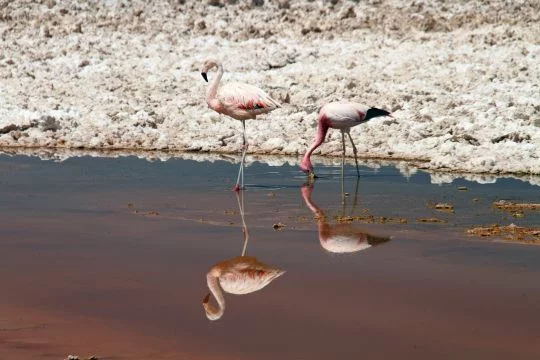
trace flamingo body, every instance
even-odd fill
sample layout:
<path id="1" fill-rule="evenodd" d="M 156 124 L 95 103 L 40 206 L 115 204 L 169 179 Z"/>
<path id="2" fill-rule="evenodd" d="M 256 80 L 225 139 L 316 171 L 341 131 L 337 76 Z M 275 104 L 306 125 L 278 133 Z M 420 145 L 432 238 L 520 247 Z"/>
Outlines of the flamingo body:
<path id="1" fill-rule="evenodd" d="M 272 98 L 260 88 L 244 83 L 230 83 L 220 86 L 220 82 L 223 75 L 223 68 L 220 62 L 213 59 L 209 59 L 204 62 L 201 72 L 203 79 L 208 82 L 207 73 L 210 69 L 217 67 L 218 71 L 216 76 L 209 87 L 206 94 L 208 106 L 215 111 L 241 121 L 243 126 L 243 137 L 242 156 L 236 185 L 234 186 L 233 190 L 237 191 L 243 188 L 243 169 L 244 161 L 247 149 L 247 143 L 245 133 L 245 120 L 254 119 L 259 115 L 271 112 L 277 108 L 281 107 L 278 101 Z"/>
<path id="2" fill-rule="evenodd" d="M 372 235 L 360 229 L 356 229 L 349 224 L 339 224 L 331 225 L 326 222 L 319 222 L 319 238 L 321 246 L 326 250 L 333 253 L 350 253 L 365 250 L 373 246 L 381 244 L 390 240 L 388 237 L 381 237 Z"/>
<path id="3" fill-rule="evenodd" d="M 210 293 L 203 299 L 203 304 L 208 319 L 213 320 L 217 320 L 223 315 L 225 308 L 225 300 L 223 292 L 239 295 L 251 293 L 262 289 L 275 279 L 286 272 L 258 261 L 255 257 L 247 256 L 240 256 L 219 263 L 213 266 L 207 275 L 207 283 L 210 290 L 217 302 L 218 306 L 217 308 L 213 306 L 209 303 Z"/>
<path id="4" fill-rule="evenodd" d="M 271 112 L 281 106 L 278 102 L 270 97 L 269 95 L 259 88 L 245 83 L 229 83 L 219 88 L 215 98 L 207 99 L 209 107 L 217 112 L 231 117 L 238 120 L 243 120 L 254 119 L 259 115 Z"/>
<path id="5" fill-rule="evenodd" d="M 323 211 L 312 201 L 311 196 L 313 189 L 313 185 L 307 185 L 302 187 L 302 196 L 306 204 L 316 217 L 318 224 L 319 240 L 322 247 L 329 252 L 336 253 L 349 253 L 361 251 L 381 244 L 390 241 L 390 237 L 383 237 L 370 234 L 360 229 L 355 228 L 349 224 L 329 224 Z"/>
<path id="6" fill-rule="evenodd" d="M 343 103 L 333 102 L 322 107 L 319 113 L 319 117 L 326 119 L 326 122 L 329 128 L 344 130 L 347 130 L 363 122 L 366 113 L 369 107 L 356 103 Z"/>
<path id="7" fill-rule="evenodd" d="M 240 295 L 254 292 L 260 290 L 269 284 L 270 282 L 284 273 L 283 271 L 258 261 L 255 257 L 247 256 L 240 256 L 218 264 L 214 266 L 210 272 L 212 276 L 217 275 L 220 284 L 223 290 L 228 293 Z"/>
<path id="8" fill-rule="evenodd" d="M 300 166 L 301 170 L 309 174 L 314 174 L 314 170 L 310 158 L 313 152 L 323 143 L 329 128 L 338 129 L 342 131 L 343 158 L 345 154 L 345 145 L 344 134 L 347 133 L 353 147 L 358 177 L 359 175 L 357 155 L 357 151 L 350 133 L 350 129 L 373 118 L 381 116 L 391 116 L 388 111 L 363 105 L 358 103 L 346 103 L 334 102 L 324 105 L 321 109 L 318 118 L 318 126 L 316 138 L 314 143 L 306 152 Z"/>

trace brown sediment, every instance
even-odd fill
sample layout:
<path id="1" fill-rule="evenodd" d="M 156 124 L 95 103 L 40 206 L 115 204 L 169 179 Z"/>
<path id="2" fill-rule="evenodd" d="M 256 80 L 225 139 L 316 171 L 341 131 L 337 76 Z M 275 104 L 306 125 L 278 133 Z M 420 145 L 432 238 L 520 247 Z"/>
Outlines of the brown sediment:
<path id="1" fill-rule="evenodd" d="M 333 218 L 339 223 L 349 223 L 356 222 L 370 224 L 377 224 L 375 223 L 382 224 L 390 223 L 399 224 L 405 224 L 409 221 L 405 218 L 401 217 L 394 217 L 376 216 L 368 214 L 369 215 L 351 216 L 344 216 L 338 215 Z"/>
<path id="2" fill-rule="evenodd" d="M 426 223 L 447 223 L 447 221 L 445 220 L 433 217 L 428 217 L 430 218 L 419 218 L 418 217 L 417 222 Z"/>
<path id="3" fill-rule="evenodd" d="M 493 206 L 499 209 L 507 211 L 533 210 L 540 210 L 540 203 L 515 203 L 510 201 L 504 200 L 500 200 L 493 203 Z"/>
<path id="4" fill-rule="evenodd" d="M 427 205 L 428 208 L 431 208 L 436 210 L 441 211 L 447 212 L 454 213 L 454 207 L 452 204 L 448 203 L 440 203 L 428 202 Z"/>
<path id="5" fill-rule="evenodd" d="M 540 227 L 520 227 L 513 224 L 502 226 L 498 224 L 494 224 L 486 227 L 476 227 L 468 229 L 467 234 L 482 237 L 502 237 L 506 241 L 535 244 L 540 244 Z"/>

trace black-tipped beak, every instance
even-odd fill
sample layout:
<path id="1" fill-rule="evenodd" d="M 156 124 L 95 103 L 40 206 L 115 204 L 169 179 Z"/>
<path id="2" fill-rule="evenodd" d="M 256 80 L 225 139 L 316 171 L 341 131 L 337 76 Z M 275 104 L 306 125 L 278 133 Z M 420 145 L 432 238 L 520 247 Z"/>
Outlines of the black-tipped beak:
<path id="1" fill-rule="evenodd" d="M 208 81 L 207 74 L 206 72 L 202 72 L 201 74 L 203 78 L 207 83 Z"/>

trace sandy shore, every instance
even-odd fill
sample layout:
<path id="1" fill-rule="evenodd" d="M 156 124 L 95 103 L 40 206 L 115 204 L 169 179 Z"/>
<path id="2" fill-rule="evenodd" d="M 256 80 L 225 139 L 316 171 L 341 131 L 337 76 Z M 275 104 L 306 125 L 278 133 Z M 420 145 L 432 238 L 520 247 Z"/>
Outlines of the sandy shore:
<path id="1" fill-rule="evenodd" d="M 283 102 L 283 108 L 247 125 L 251 152 L 260 154 L 301 155 L 314 138 L 317 109 L 326 102 L 344 99 L 390 109 L 396 119 L 379 119 L 352 129 L 362 157 L 421 159 L 426 168 L 453 171 L 540 174 L 540 69 L 537 64 L 540 53 L 540 5 L 537 1 L 411 2 L 384 0 L 360 1 L 268 1 L 258 7 L 250 1 L 200 1 L 49 1 L 33 2 L 19 0 L 0 3 L 0 146 L 28 146 L 97 149 L 142 149 L 235 152 L 240 144 L 240 123 L 209 111 L 204 99 L 206 85 L 198 71 L 202 60 L 212 55 L 222 60 L 226 70 L 224 81 L 243 81 L 260 86 Z M 339 155 L 341 147 L 339 133 L 333 132 L 319 154 Z"/>

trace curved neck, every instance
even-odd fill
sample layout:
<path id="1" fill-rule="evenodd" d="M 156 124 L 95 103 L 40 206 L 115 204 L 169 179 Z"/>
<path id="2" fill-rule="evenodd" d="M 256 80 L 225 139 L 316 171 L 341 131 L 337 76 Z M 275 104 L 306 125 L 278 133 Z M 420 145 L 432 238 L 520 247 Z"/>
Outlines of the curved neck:
<path id="1" fill-rule="evenodd" d="M 303 163 L 311 163 L 310 158 L 312 154 L 323 142 L 327 133 L 329 126 L 328 119 L 324 116 L 319 117 L 319 122 L 318 126 L 316 139 L 315 141 L 305 154 L 303 159 Z"/>
<path id="2" fill-rule="evenodd" d="M 209 303 L 204 303 L 204 305 L 208 319 L 212 320 L 216 320 L 220 318 L 223 314 L 225 309 L 225 300 L 222 289 L 219 283 L 218 277 L 208 273 L 207 278 L 207 284 L 212 294 L 217 301 L 218 307 L 215 307 Z"/>
<path id="3" fill-rule="evenodd" d="M 325 215 L 323 211 L 312 201 L 311 196 L 312 192 L 312 188 L 311 187 L 307 187 L 303 189 L 302 188 L 302 195 L 306 204 L 308 207 L 318 219 L 319 223 L 322 219 L 325 219 Z"/>
<path id="4" fill-rule="evenodd" d="M 217 63 L 218 72 L 217 73 L 216 77 L 214 78 L 207 91 L 207 97 L 208 101 L 209 101 L 216 98 L 218 87 L 224 72 L 221 63 Z"/>

